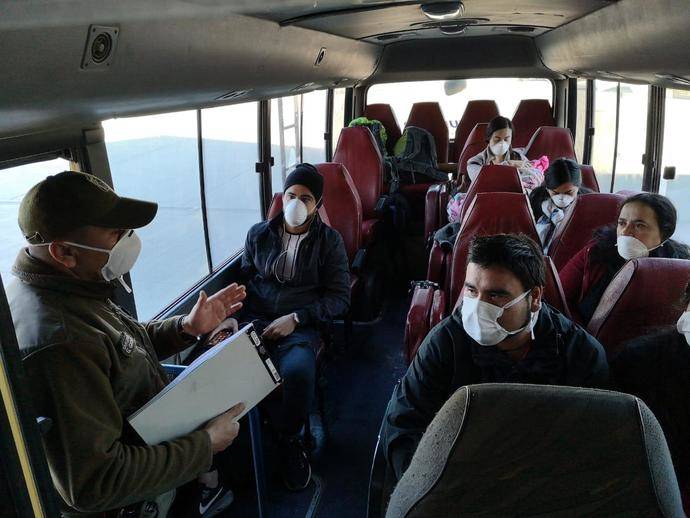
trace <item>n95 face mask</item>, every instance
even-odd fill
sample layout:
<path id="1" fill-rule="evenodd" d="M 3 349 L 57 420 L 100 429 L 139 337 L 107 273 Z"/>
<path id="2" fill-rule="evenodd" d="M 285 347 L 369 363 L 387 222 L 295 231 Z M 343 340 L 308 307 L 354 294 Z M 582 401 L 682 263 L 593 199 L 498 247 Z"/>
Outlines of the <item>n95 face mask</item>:
<path id="1" fill-rule="evenodd" d="M 566 194 L 557 194 L 551 196 L 551 200 L 555 206 L 562 209 L 568 207 L 575 200 L 574 196 Z"/>
<path id="2" fill-rule="evenodd" d="M 690 346 L 690 311 L 685 311 L 678 320 L 677 325 L 677 329 L 679 333 L 684 335 L 687 342 Z"/>
<path id="3" fill-rule="evenodd" d="M 647 249 L 646 245 L 636 238 L 632 236 L 621 235 L 617 237 L 617 250 L 619 254 L 623 259 L 628 260 L 647 257 L 649 256 L 649 252 L 663 245 L 663 242 L 651 249 Z"/>
<path id="4" fill-rule="evenodd" d="M 490 149 L 492 153 L 496 156 L 501 156 L 505 154 L 509 149 L 509 143 L 505 141 L 502 141 L 495 144 L 490 145 Z"/>
<path id="5" fill-rule="evenodd" d="M 132 269 L 141 251 L 142 245 L 140 239 L 134 230 L 126 230 L 116 244 L 111 250 L 88 246 L 77 243 L 64 241 L 65 243 L 79 248 L 91 250 L 108 254 L 108 260 L 101 270 L 101 275 L 105 281 L 110 281 L 121 278 Z M 123 281 L 122 283 L 125 289 L 131 292 L 131 290 Z"/>
<path id="6" fill-rule="evenodd" d="M 302 225 L 307 221 L 308 215 L 308 209 L 304 202 L 297 198 L 296 198 L 289 201 L 286 205 L 283 212 L 285 221 L 290 227 L 298 227 Z"/>

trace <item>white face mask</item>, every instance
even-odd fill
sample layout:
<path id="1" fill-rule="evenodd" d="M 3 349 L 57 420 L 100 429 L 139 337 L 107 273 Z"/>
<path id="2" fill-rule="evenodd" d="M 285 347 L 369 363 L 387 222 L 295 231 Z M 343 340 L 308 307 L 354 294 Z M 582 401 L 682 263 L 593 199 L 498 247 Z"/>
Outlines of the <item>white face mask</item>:
<path id="1" fill-rule="evenodd" d="M 690 311 L 685 311 L 678 320 L 677 324 L 677 328 L 678 332 L 684 335 L 687 342 L 690 346 Z"/>
<path id="2" fill-rule="evenodd" d="M 287 203 L 284 209 L 284 219 L 287 224 L 292 227 L 298 227 L 302 225 L 307 221 L 308 215 L 308 210 L 306 204 L 296 197 Z"/>
<path id="3" fill-rule="evenodd" d="M 529 322 L 523 327 L 513 331 L 509 331 L 503 328 L 497 321 L 503 314 L 505 310 L 515 305 L 531 292 L 527 291 L 501 307 L 482 301 L 478 297 L 472 298 L 464 296 L 461 311 L 464 329 L 473 340 L 483 346 L 494 346 L 504 340 L 509 336 L 517 334 L 527 329 L 532 330 L 538 318 L 539 311 L 533 312 Z"/>
<path id="4" fill-rule="evenodd" d="M 77 243 L 65 241 L 66 244 L 81 248 L 100 252 L 108 254 L 108 260 L 101 270 L 101 275 L 105 281 L 110 281 L 118 279 L 126 290 L 131 294 L 131 288 L 123 281 L 122 276 L 129 272 L 135 263 L 140 253 L 142 246 L 141 241 L 137 234 L 132 229 L 124 232 L 122 236 L 111 250 L 88 246 Z"/>
<path id="5" fill-rule="evenodd" d="M 617 237 L 617 249 L 619 254 L 623 259 L 628 260 L 647 257 L 650 252 L 663 245 L 663 242 L 651 249 L 647 249 L 646 245 L 636 238 L 632 236 L 621 235 Z"/>
<path id="6" fill-rule="evenodd" d="M 492 153 L 496 156 L 501 156 L 505 154 L 509 149 L 509 143 L 503 140 L 499 142 L 490 145 L 490 149 Z"/>
<path id="7" fill-rule="evenodd" d="M 558 194 L 550 196 L 554 205 L 562 209 L 567 207 L 572 204 L 575 199 L 575 197 L 571 195 L 567 194 Z"/>

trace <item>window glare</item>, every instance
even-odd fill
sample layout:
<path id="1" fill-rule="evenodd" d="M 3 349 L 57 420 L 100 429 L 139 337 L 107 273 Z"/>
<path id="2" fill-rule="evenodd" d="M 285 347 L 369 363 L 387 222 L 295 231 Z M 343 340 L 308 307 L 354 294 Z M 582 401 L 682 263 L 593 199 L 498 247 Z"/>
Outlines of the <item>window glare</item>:
<path id="1" fill-rule="evenodd" d="M 661 180 L 660 193 L 670 198 L 676 207 L 678 214 L 678 219 L 674 238 L 686 244 L 690 244 L 690 199 L 687 195 L 690 191 L 690 157 L 685 140 L 687 122 L 690 118 L 690 91 L 668 89 L 666 93 L 665 108 L 663 152 L 661 173 L 667 167 L 672 166 L 676 167 L 675 180 Z"/>
<path id="2" fill-rule="evenodd" d="M 176 113 L 110 120 L 103 123 L 107 151 L 115 190 L 121 195 L 157 202 L 159 207 L 154 221 L 138 231 L 143 243 L 142 252 L 131 273 L 139 319 L 150 319 L 187 289 L 209 273 L 206 255 L 200 198 L 196 110 Z"/>
<path id="3" fill-rule="evenodd" d="M 424 81 L 373 85 L 367 92 L 367 104 L 382 103 L 390 104 L 400 124 L 404 125 L 414 102 L 433 101 L 439 102 L 449 127 L 449 132 L 452 136 L 469 100 L 495 99 L 502 115 L 511 118 L 521 99 L 546 99 L 552 102 L 552 83 L 546 79 L 500 78 L 443 81 Z"/>
<path id="4" fill-rule="evenodd" d="M 70 169 L 70 163 L 67 159 L 58 158 L 52 160 L 37 162 L 0 170 L 0 182 L 3 186 L 0 190 L 0 233 L 2 237 L 0 241 L 0 275 L 5 286 L 13 280 L 11 269 L 19 251 L 27 245 L 17 223 L 19 206 L 26 192 L 37 183 L 49 176 Z"/>

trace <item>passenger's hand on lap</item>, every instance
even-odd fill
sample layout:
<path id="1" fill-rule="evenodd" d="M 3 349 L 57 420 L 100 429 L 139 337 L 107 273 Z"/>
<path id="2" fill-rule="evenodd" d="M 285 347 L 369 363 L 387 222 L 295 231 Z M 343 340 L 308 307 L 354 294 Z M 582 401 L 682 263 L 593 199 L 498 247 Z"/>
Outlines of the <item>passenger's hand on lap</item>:
<path id="1" fill-rule="evenodd" d="M 214 454 L 224 450 L 230 446 L 239 433 L 239 423 L 235 420 L 245 409 L 244 403 L 238 403 L 226 412 L 216 417 L 207 423 L 204 429 L 209 435 L 211 442 L 212 450 Z"/>
<path id="2" fill-rule="evenodd" d="M 293 333 L 297 325 L 293 314 L 288 314 L 290 315 L 283 316 L 273 321 L 270 325 L 266 327 L 262 335 L 262 337 L 272 340 L 283 338 L 288 336 Z"/>
<path id="3" fill-rule="evenodd" d="M 245 287 L 233 283 L 210 297 L 208 297 L 204 291 L 200 291 L 198 300 L 189 314 L 184 317 L 183 326 L 185 333 L 196 336 L 205 334 L 213 330 L 221 324 L 226 318 L 235 313 L 242 307 L 242 302 L 246 296 Z"/>

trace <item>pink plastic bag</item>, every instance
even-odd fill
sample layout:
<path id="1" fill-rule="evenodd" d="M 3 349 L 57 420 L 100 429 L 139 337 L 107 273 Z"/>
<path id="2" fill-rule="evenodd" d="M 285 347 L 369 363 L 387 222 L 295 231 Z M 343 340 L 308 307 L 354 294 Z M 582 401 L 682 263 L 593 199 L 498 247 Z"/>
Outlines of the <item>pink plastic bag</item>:
<path id="1" fill-rule="evenodd" d="M 550 164 L 549 159 L 548 157 L 544 155 L 537 159 L 531 161 L 532 167 L 536 168 L 537 169 L 543 173 L 547 170 Z"/>
<path id="2" fill-rule="evenodd" d="M 465 197 L 465 193 L 457 193 L 449 200 L 447 208 L 448 217 L 449 223 L 455 223 L 459 221 L 463 206 Z"/>

